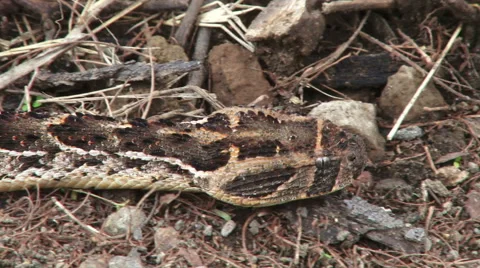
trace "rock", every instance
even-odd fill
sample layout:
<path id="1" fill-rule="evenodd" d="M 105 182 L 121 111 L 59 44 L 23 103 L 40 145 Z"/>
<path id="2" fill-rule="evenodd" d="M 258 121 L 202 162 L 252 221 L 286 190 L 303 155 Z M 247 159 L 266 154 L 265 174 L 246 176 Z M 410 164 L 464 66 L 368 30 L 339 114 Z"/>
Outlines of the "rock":
<path id="1" fill-rule="evenodd" d="M 94 255 L 90 256 L 84 261 L 79 265 L 79 268 L 107 268 L 108 266 L 108 261 L 106 257 L 102 255 Z"/>
<path id="2" fill-rule="evenodd" d="M 187 261 L 189 265 L 188 267 L 204 267 L 206 268 L 206 266 L 204 266 L 202 261 L 200 257 L 197 252 L 197 249 L 185 248 L 180 248 L 178 251 L 178 255 L 182 256 Z"/>
<path id="3" fill-rule="evenodd" d="M 142 268 L 143 266 L 139 257 L 120 256 L 116 256 L 112 258 L 111 258 L 108 264 L 108 268 Z"/>
<path id="4" fill-rule="evenodd" d="M 275 0 L 270 2 L 266 8 L 253 20 L 246 33 L 246 37 L 248 41 L 256 42 L 256 52 L 271 70 L 278 73 L 288 74 L 297 70 L 301 63 L 301 58 L 310 55 L 317 45 L 325 29 L 325 19 L 320 10 L 316 8 L 306 0 Z"/>
<path id="5" fill-rule="evenodd" d="M 438 178 L 447 186 L 455 186 L 461 183 L 466 180 L 469 176 L 469 172 L 464 170 L 463 171 L 458 168 L 454 166 L 444 166 L 446 167 L 442 167 L 437 170 L 437 178 Z"/>
<path id="6" fill-rule="evenodd" d="M 354 196 L 351 200 L 343 200 L 352 215 L 364 217 L 370 221 L 374 223 L 378 224 L 386 228 L 400 228 L 404 226 L 403 220 L 397 219 L 393 218 L 395 217 L 390 216 L 390 212 L 383 208 L 370 204 L 366 201 L 359 197 Z"/>
<path id="7" fill-rule="evenodd" d="M 174 230 L 180 231 L 184 229 L 185 227 L 185 222 L 182 220 L 178 220 L 175 224 L 174 228 L 176 229 Z"/>
<path id="8" fill-rule="evenodd" d="M 480 192 L 475 190 L 471 190 L 467 195 L 467 200 L 465 201 L 465 205 L 464 205 L 466 210 L 469 214 L 472 220 L 480 220 Z"/>
<path id="9" fill-rule="evenodd" d="M 308 216 L 308 209 L 306 207 L 302 206 L 300 207 L 298 207 L 297 210 L 297 214 L 299 215 L 303 218 L 307 218 Z"/>
<path id="10" fill-rule="evenodd" d="M 249 223 L 249 229 L 248 227 L 249 232 L 253 235 L 255 235 L 259 233 L 260 225 L 260 223 L 256 220 L 255 219 L 253 220 Z"/>
<path id="11" fill-rule="evenodd" d="M 224 237 L 226 237 L 231 234 L 236 227 L 236 223 L 232 220 L 228 220 L 223 226 L 221 230 L 221 235 Z"/>
<path id="12" fill-rule="evenodd" d="M 413 188 L 402 179 L 397 178 L 393 178 L 391 179 L 384 179 L 377 182 L 376 181 L 375 188 L 374 186 L 375 191 L 389 191 L 395 189 L 403 189 L 410 190 Z"/>
<path id="13" fill-rule="evenodd" d="M 451 249 L 448 253 L 446 258 L 448 262 L 449 261 L 452 261 L 458 259 L 460 256 L 458 251 L 453 249 Z"/>
<path id="14" fill-rule="evenodd" d="M 145 48 L 150 48 L 152 55 L 156 58 L 155 62 L 160 63 L 164 63 L 176 61 L 180 60 L 183 61 L 187 61 L 189 60 L 184 50 L 180 45 L 168 43 L 166 39 L 162 36 L 153 36 L 146 42 Z M 143 52 L 144 54 L 148 55 L 149 53 L 148 49 L 144 49 Z M 149 60 L 142 57 L 140 60 L 149 62 Z"/>
<path id="15" fill-rule="evenodd" d="M 477 138 L 480 138 L 480 118 L 466 118 L 465 120 L 468 122 L 473 133 Z"/>
<path id="16" fill-rule="evenodd" d="M 338 241 L 343 241 L 347 240 L 348 237 L 352 235 L 349 231 L 345 230 L 343 230 L 339 232 L 338 233 L 337 235 L 336 238 Z"/>
<path id="17" fill-rule="evenodd" d="M 176 247 L 181 241 L 179 238 L 179 233 L 172 227 L 167 227 L 163 228 L 158 228 L 154 234 L 154 238 L 155 246 L 157 253 L 164 252 Z"/>
<path id="18" fill-rule="evenodd" d="M 212 236 L 213 232 L 213 227 L 211 225 L 207 225 L 203 231 L 203 234 L 206 236 Z"/>
<path id="19" fill-rule="evenodd" d="M 375 106 L 371 104 L 354 101 L 332 101 L 323 103 L 314 108 L 309 114 L 309 116 L 325 120 L 326 119 L 331 121 L 337 125 L 349 127 L 365 138 L 369 152 L 369 158 L 372 160 L 378 160 L 382 158 L 384 154 L 385 140 L 380 134 L 376 122 L 376 113 Z"/>
<path id="20" fill-rule="evenodd" d="M 427 179 L 422 182 L 422 187 L 423 187 L 431 191 L 437 195 L 441 197 L 447 197 L 451 195 L 450 191 L 449 191 L 441 181 Z"/>
<path id="21" fill-rule="evenodd" d="M 213 47 L 208 56 L 208 61 L 210 68 L 212 88 L 212 92 L 216 94 L 219 101 L 227 106 L 231 106 L 248 105 L 262 95 L 271 96 L 270 85 L 263 75 L 262 68 L 259 63 L 257 57 L 252 53 L 238 45 L 230 44 L 224 44 Z M 270 102 L 266 100 L 259 103 L 261 106 Z"/>
<path id="22" fill-rule="evenodd" d="M 405 235 L 405 239 L 407 239 L 407 240 L 419 243 L 424 243 L 425 239 L 427 239 L 426 233 L 424 228 L 412 228 L 408 230 Z"/>
<path id="23" fill-rule="evenodd" d="M 423 129 L 417 126 L 413 126 L 404 128 L 398 130 L 394 137 L 394 139 L 399 140 L 409 141 L 414 139 L 419 138 L 424 135 Z"/>
<path id="24" fill-rule="evenodd" d="M 477 164 L 473 162 L 468 162 L 468 169 L 469 173 L 473 174 L 479 172 L 480 169 L 478 164 Z"/>
<path id="25" fill-rule="evenodd" d="M 108 234 L 114 236 L 118 235 L 127 234 L 127 231 L 131 233 L 134 239 L 138 240 L 142 239 L 142 235 L 141 228 L 145 225 L 146 221 L 146 216 L 143 211 L 133 206 L 127 206 L 122 208 L 116 212 L 108 216 L 103 225 L 103 230 Z"/>
<path id="26" fill-rule="evenodd" d="M 379 100 L 379 107 L 382 114 L 388 117 L 396 119 L 402 112 L 415 93 L 418 87 L 423 82 L 423 76 L 417 72 L 412 67 L 402 66 L 395 75 L 392 75 L 388 80 L 387 84 L 383 90 Z M 405 119 L 407 121 L 411 121 L 417 119 L 426 113 L 422 107 L 433 107 L 446 106 L 447 104 L 442 96 L 432 83 L 430 83 L 417 100 Z"/>

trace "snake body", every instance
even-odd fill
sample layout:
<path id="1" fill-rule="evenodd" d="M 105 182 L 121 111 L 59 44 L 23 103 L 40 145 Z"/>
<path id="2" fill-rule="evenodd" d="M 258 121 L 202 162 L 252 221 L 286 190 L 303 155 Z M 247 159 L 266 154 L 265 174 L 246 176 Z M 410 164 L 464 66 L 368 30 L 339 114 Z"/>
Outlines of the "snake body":
<path id="1" fill-rule="evenodd" d="M 242 206 L 266 206 L 323 195 L 345 187 L 362 172 L 367 159 L 363 140 L 357 135 L 328 121 L 301 116 L 287 115 L 263 109 L 228 108 L 216 112 L 201 120 L 173 124 L 160 121 L 131 120 L 127 122 L 120 122 L 108 117 L 82 114 L 14 113 L 0 111 L 0 191 L 13 191 L 37 187 L 44 188 L 123 189 L 151 189 L 173 191 L 193 191 L 206 193 L 222 201 Z"/>

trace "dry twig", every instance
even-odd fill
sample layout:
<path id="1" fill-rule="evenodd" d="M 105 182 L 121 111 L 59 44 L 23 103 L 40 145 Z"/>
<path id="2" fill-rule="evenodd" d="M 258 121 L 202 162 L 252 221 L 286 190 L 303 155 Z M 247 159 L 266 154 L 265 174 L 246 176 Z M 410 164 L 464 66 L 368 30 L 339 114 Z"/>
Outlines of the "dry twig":
<path id="1" fill-rule="evenodd" d="M 419 97 L 433 77 L 441 65 L 445 57 L 450 50 L 459 34 L 462 28 L 462 24 L 459 24 L 454 32 L 451 37 L 449 41 L 432 68 L 427 75 L 420 86 L 418 88 L 416 92 L 407 105 L 397 120 L 395 124 L 392 129 L 387 136 L 387 140 L 392 140 L 394 135 L 395 135 L 401 124 Z"/>

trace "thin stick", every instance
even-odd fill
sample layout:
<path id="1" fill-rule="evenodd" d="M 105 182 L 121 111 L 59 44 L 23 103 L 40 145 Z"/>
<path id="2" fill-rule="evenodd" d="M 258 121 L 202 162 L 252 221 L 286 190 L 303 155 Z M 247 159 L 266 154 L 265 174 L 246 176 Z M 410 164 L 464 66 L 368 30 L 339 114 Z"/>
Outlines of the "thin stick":
<path id="1" fill-rule="evenodd" d="M 412 45 L 414 46 L 417 51 L 421 56 L 422 60 L 425 62 L 428 67 L 432 67 L 432 60 L 430 56 L 428 54 L 424 52 L 424 50 L 419 47 L 417 43 L 400 29 L 397 29 L 398 33 L 407 41 Z"/>
<path id="2" fill-rule="evenodd" d="M 188 8 L 182 21 L 175 34 L 175 38 L 180 46 L 187 50 L 188 39 L 194 27 L 199 13 L 204 1 L 202 0 L 192 0 Z"/>
<path id="3" fill-rule="evenodd" d="M 70 33 L 68 33 L 66 37 L 60 40 L 61 44 L 60 46 L 48 50 L 38 55 L 32 59 L 24 62 L 4 73 L 0 75 L 0 89 L 3 89 L 11 83 L 24 76 L 36 69 L 41 67 L 51 62 L 61 55 L 75 46 L 77 41 L 82 41 L 89 36 L 86 34 L 82 33 L 91 21 L 96 18 L 103 9 L 112 4 L 115 0 L 101 0 L 96 2 L 88 8 L 84 9 L 80 17 L 78 18 L 75 26 Z M 113 18 L 116 18 L 120 15 L 124 15 L 142 4 L 145 0 L 137 2 L 130 7 L 119 13 Z M 103 29 L 113 21 L 112 18 L 92 31 L 91 35 Z"/>
<path id="4" fill-rule="evenodd" d="M 427 159 L 428 163 L 429 163 L 430 167 L 435 174 L 439 173 L 438 172 L 438 170 L 437 170 L 435 165 L 433 161 L 428 147 L 427 146 L 423 146 Z"/>
<path id="5" fill-rule="evenodd" d="M 408 64 L 416 70 L 424 75 L 428 73 L 424 69 L 414 62 L 407 57 L 397 51 L 390 46 L 367 34 L 363 32 L 360 32 L 360 36 L 379 46 L 388 52 L 397 57 Z M 458 97 L 462 100 L 465 100 L 479 104 L 480 104 L 480 100 L 474 99 L 468 96 L 462 94 L 456 91 L 449 86 L 441 79 L 437 77 L 434 77 L 433 80 L 444 89 L 449 92 Z"/>
<path id="6" fill-rule="evenodd" d="M 148 49 L 150 62 L 151 70 L 151 78 L 150 89 L 150 93 L 148 96 L 148 100 L 144 111 L 142 115 L 143 120 L 144 119 L 147 118 L 148 113 L 150 109 L 153 99 L 155 91 L 155 71 L 153 67 L 153 63 L 152 59 L 153 57 L 151 48 Z"/>
<path id="7" fill-rule="evenodd" d="M 352 1 L 341 1 L 327 2 L 322 4 L 322 14 L 329 14 L 339 12 L 352 12 L 364 10 L 381 9 L 392 9 L 395 5 L 395 0 L 356 0 Z"/>
<path id="8" fill-rule="evenodd" d="M 297 225 L 298 223 L 297 231 L 297 235 L 295 248 L 294 261 L 294 265 L 299 265 L 300 259 L 300 252 L 302 233 L 302 218 L 301 214 L 297 209 Z"/>
<path id="9" fill-rule="evenodd" d="M 397 120 L 394 126 L 390 132 L 387 136 L 387 140 L 392 140 L 394 135 L 395 135 L 401 124 L 421 94 L 425 89 L 427 85 L 431 80 L 442 63 L 445 57 L 453 45 L 462 29 L 462 23 L 460 23 L 455 30 L 445 48 L 442 52 L 439 58 L 434 65 L 425 78 L 422 83 L 418 88 L 416 92 L 407 105 Z"/>
<path id="10" fill-rule="evenodd" d="M 66 208 L 54 197 L 51 198 L 51 199 L 58 208 L 63 212 L 71 219 L 82 227 L 82 228 L 95 235 L 104 236 L 106 235 L 104 234 L 103 234 L 99 231 L 91 226 L 86 224 L 81 221 L 76 217 Z"/>
<path id="11" fill-rule="evenodd" d="M 305 78 L 309 82 L 316 78 L 324 71 L 332 65 L 345 51 L 350 45 L 357 37 L 363 28 L 366 22 L 370 15 L 370 11 L 368 11 L 359 24 L 357 28 L 347 41 L 338 46 L 334 52 L 325 58 L 320 61 L 310 68 L 308 68 L 302 73 L 301 78 Z"/>
<path id="12" fill-rule="evenodd" d="M 27 106 L 27 111 L 30 112 L 31 112 L 31 96 L 30 92 L 34 82 L 38 74 L 38 68 L 35 68 L 34 72 L 28 84 L 24 89 L 24 101 Z"/>

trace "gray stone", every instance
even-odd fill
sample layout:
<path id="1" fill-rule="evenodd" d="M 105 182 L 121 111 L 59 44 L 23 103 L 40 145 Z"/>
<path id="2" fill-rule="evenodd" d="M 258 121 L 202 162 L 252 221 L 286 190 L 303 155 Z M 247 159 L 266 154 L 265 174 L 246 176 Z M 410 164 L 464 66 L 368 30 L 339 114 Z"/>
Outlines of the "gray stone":
<path id="1" fill-rule="evenodd" d="M 468 171 L 459 169 L 458 167 L 452 166 L 446 166 L 438 169 L 437 172 L 436 177 L 440 179 L 442 181 L 444 185 L 449 186 L 455 186 L 461 183 L 467 179 L 468 179 L 470 175 Z"/>
<path id="2" fill-rule="evenodd" d="M 401 66 L 396 74 L 389 77 L 387 84 L 383 90 L 379 100 L 379 108 L 384 115 L 393 118 L 398 118 L 417 90 L 417 89 L 424 79 L 423 75 L 417 72 L 414 68 L 406 66 Z M 426 113 L 423 108 L 426 107 L 438 107 L 447 105 L 443 97 L 436 88 L 433 83 L 429 83 L 409 112 L 405 119 L 407 121 L 415 120 Z"/>
<path id="3" fill-rule="evenodd" d="M 424 228 L 411 228 L 406 232 L 405 237 L 407 240 L 419 243 L 423 243 L 425 241 L 426 237 L 426 233 Z"/>
<path id="4" fill-rule="evenodd" d="M 399 228 L 404 226 L 404 222 L 389 215 L 390 213 L 385 209 L 381 207 L 371 204 L 359 197 L 355 196 L 350 200 L 344 200 L 350 212 L 353 216 L 362 216 L 372 222 L 380 225 L 385 228 Z"/>
<path id="5" fill-rule="evenodd" d="M 259 232 L 260 227 L 260 223 L 256 220 L 255 219 L 253 220 L 249 223 L 249 229 L 248 229 L 251 234 L 254 235 L 258 234 Z"/>
<path id="6" fill-rule="evenodd" d="M 339 232 L 338 233 L 336 237 L 337 240 L 340 241 L 345 241 L 351 233 L 350 232 L 346 230 L 343 230 Z"/>
<path id="7" fill-rule="evenodd" d="M 108 264 L 108 268 L 143 268 L 143 266 L 140 259 L 137 257 L 120 256 L 116 256 L 112 258 L 111 258 Z"/>
<path id="8" fill-rule="evenodd" d="M 207 225 L 204 230 L 203 233 L 206 236 L 211 236 L 213 232 L 213 227 L 211 225 Z"/>
<path id="9" fill-rule="evenodd" d="M 113 236 L 118 235 L 126 234 L 127 232 L 131 233 L 134 239 L 138 240 L 142 239 L 142 235 L 141 228 L 145 225 L 146 217 L 142 210 L 132 206 L 127 206 L 122 208 L 116 212 L 108 216 L 103 225 L 103 230 L 108 234 Z"/>
<path id="10" fill-rule="evenodd" d="M 376 110 L 374 105 L 357 101 L 329 101 L 321 104 L 314 108 L 308 115 L 312 117 L 324 120 L 329 120 L 339 126 L 347 127 L 352 129 L 363 137 L 367 144 L 369 152 L 369 158 L 372 160 L 380 160 L 384 155 L 385 139 L 380 135 L 376 121 Z"/>
<path id="11" fill-rule="evenodd" d="M 436 194 L 441 197 L 447 197 L 451 195 L 450 191 L 449 191 L 441 181 L 435 180 L 425 179 L 422 183 L 426 188 L 430 190 Z"/>
<path id="12" fill-rule="evenodd" d="M 319 9 L 309 7 L 309 0 L 272 0 L 252 22 L 248 28 L 245 35 L 247 40 L 255 42 L 256 48 L 256 54 L 260 55 L 264 62 L 269 68 L 272 71 L 285 74 L 298 70 L 299 64 L 303 57 L 310 55 L 315 49 L 325 29 L 325 18 Z"/>
<path id="13" fill-rule="evenodd" d="M 473 162 L 468 162 L 468 171 L 472 174 L 479 172 L 480 169 L 478 164 L 477 164 Z"/>
<path id="14" fill-rule="evenodd" d="M 307 218 L 308 216 L 308 209 L 306 207 L 302 206 L 302 207 L 297 208 L 297 213 L 299 213 L 299 215 L 303 218 Z"/>
<path id="15" fill-rule="evenodd" d="M 457 250 L 451 249 L 447 255 L 447 260 L 451 261 L 455 260 L 459 258 L 459 252 Z"/>
<path id="16" fill-rule="evenodd" d="M 231 234 L 236 227 L 236 223 L 232 220 L 228 220 L 223 226 L 221 230 L 221 235 L 224 237 L 226 237 Z"/>
<path id="17" fill-rule="evenodd" d="M 389 191 L 395 189 L 412 189 L 412 187 L 403 180 L 398 178 L 390 178 L 392 179 L 387 179 L 379 180 L 375 185 L 374 189 L 377 191 Z"/>
<path id="18" fill-rule="evenodd" d="M 412 140 L 418 138 L 420 138 L 424 133 L 423 129 L 417 126 L 413 126 L 404 128 L 398 130 L 394 137 L 394 139 L 398 140 L 402 140 L 407 141 Z"/>
<path id="19" fill-rule="evenodd" d="M 154 236 L 154 240 L 155 246 L 157 253 L 165 252 L 176 247 L 181 241 L 179 238 L 179 233 L 172 227 L 165 227 L 163 228 L 158 228 L 155 232 Z"/>
<path id="20" fill-rule="evenodd" d="M 185 226 L 185 222 L 183 220 L 179 220 L 175 222 L 175 230 L 179 231 L 183 230 Z"/>
<path id="21" fill-rule="evenodd" d="M 90 256 L 84 261 L 80 264 L 79 268 L 107 268 L 108 266 L 108 261 L 106 257 L 102 255 L 94 255 Z"/>

